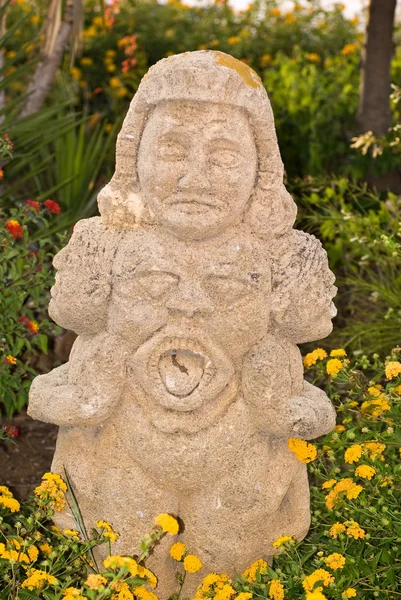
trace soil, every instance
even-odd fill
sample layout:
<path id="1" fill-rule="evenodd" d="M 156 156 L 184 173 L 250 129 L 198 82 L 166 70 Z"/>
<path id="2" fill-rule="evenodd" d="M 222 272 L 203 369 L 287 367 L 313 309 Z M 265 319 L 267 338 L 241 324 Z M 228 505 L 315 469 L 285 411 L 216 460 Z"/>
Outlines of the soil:
<path id="1" fill-rule="evenodd" d="M 42 475 L 50 469 L 55 447 L 58 427 L 54 425 L 35 421 L 24 412 L 11 419 L 4 419 L 1 425 L 14 425 L 19 429 L 19 435 L 15 440 L 15 444 L 8 441 L 0 441 L 0 485 L 6 485 L 14 494 L 17 499 L 26 499 L 40 482 Z"/>

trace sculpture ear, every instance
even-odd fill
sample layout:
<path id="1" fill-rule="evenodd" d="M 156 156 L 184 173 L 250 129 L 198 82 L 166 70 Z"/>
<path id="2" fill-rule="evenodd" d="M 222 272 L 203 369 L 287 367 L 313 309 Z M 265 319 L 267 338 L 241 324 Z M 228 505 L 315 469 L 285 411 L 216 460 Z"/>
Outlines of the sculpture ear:
<path id="1" fill-rule="evenodd" d="M 265 190 L 259 181 L 252 196 L 250 206 L 245 219 L 250 225 L 252 229 L 258 235 L 264 239 L 282 235 L 289 232 L 293 227 L 297 212 L 297 206 L 283 184 Z"/>

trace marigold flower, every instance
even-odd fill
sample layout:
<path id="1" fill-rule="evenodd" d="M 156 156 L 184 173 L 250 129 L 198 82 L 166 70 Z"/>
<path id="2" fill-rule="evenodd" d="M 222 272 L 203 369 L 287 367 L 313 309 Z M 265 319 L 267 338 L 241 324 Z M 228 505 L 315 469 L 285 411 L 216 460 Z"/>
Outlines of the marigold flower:
<path id="1" fill-rule="evenodd" d="M 401 374 L 401 363 L 397 361 L 390 361 L 387 365 L 386 364 L 385 371 L 386 378 L 390 380 L 396 377 Z"/>
<path id="2" fill-rule="evenodd" d="M 364 479 L 371 480 L 374 475 L 376 474 L 376 470 L 372 467 L 367 465 L 361 465 L 357 467 L 355 471 L 355 475 L 360 477 Z"/>
<path id="3" fill-rule="evenodd" d="M 334 478 L 323 483 L 322 486 L 323 489 L 331 489 L 337 482 Z"/>
<path id="4" fill-rule="evenodd" d="M 18 428 L 12 425 L 8 425 L 3 427 L 3 434 L 7 437 L 12 439 L 18 437 L 19 432 Z"/>
<path id="5" fill-rule="evenodd" d="M 275 579 L 270 582 L 269 587 L 269 597 L 273 600 L 283 600 L 284 598 L 284 588 L 280 581 Z"/>
<path id="6" fill-rule="evenodd" d="M 349 464 L 351 464 L 358 461 L 362 455 L 363 447 L 357 443 L 346 450 L 344 454 L 344 460 Z"/>
<path id="7" fill-rule="evenodd" d="M 33 592 L 36 589 L 41 589 L 47 584 L 54 585 L 58 583 L 58 580 L 53 576 L 42 570 L 31 568 L 28 572 L 28 576 L 26 580 L 21 584 L 21 588 L 26 588 Z"/>
<path id="8" fill-rule="evenodd" d="M 181 561 L 187 549 L 186 545 L 184 543 L 180 542 L 175 542 L 171 547 L 169 552 L 171 557 L 175 560 L 177 561 Z"/>
<path id="9" fill-rule="evenodd" d="M 314 53 L 310 53 L 306 55 L 306 57 L 308 61 L 316 63 L 321 62 L 321 58 L 318 54 Z"/>
<path id="10" fill-rule="evenodd" d="M 34 321 L 30 321 L 28 325 L 28 329 L 31 333 L 35 334 L 39 331 L 39 327 L 38 323 Z"/>
<path id="11" fill-rule="evenodd" d="M 85 582 L 85 585 L 89 587 L 92 590 L 97 590 L 102 587 L 104 587 L 107 583 L 107 579 L 101 575 L 99 574 L 95 574 L 91 573 L 87 578 Z"/>
<path id="12" fill-rule="evenodd" d="M 357 50 L 359 45 L 356 43 L 351 43 L 347 44 L 342 48 L 341 53 L 344 57 L 345 56 L 355 53 Z"/>
<path id="13" fill-rule="evenodd" d="M 147 590 L 144 586 L 141 586 L 134 589 L 134 591 L 135 597 L 140 599 L 141 600 L 158 600 L 158 598 L 154 593 Z"/>
<path id="14" fill-rule="evenodd" d="M 356 597 L 357 593 L 355 589 L 356 588 L 348 588 L 343 592 L 342 597 L 345 599 Z"/>
<path id="15" fill-rule="evenodd" d="M 303 363 L 306 368 L 308 368 L 314 365 L 315 365 L 318 360 L 322 360 L 327 357 L 327 352 L 321 348 L 318 348 L 307 354 L 304 358 Z"/>
<path id="16" fill-rule="evenodd" d="M 280 536 L 277 540 L 273 542 L 273 547 L 278 548 L 282 546 L 284 544 L 293 540 L 292 536 Z"/>
<path id="17" fill-rule="evenodd" d="M 12 236 L 15 239 L 22 238 L 23 236 L 23 228 L 19 222 L 14 219 L 10 219 L 6 221 L 5 226 L 8 231 Z"/>
<path id="18" fill-rule="evenodd" d="M 314 591 L 314 587 L 316 583 L 321 582 L 325 587 L 334 582 L 334 578 L 327 570 L 323 569 L 317 569 L 309 575 L 304 578 L 302 585 L 305 591 L 310 592 Z"/>
<path id="19" fill-rule="evenodd" d="M 307 592 L 306 595 L 306 600 L 327 600 L 327 597 L 323 594 L 321 590 L 324 588 L 320 587 L 311 592 Z"/>
<path id="20" fill-rule="evenodd" d="M 256 581 L 257 577 L 257 574 L 265 574 L 268 568 L 268 565 L 266 561 L 262 559 L 258 559 L 247 569 L 242 573 L 242 577 L 244 577 L 248 582 Z"/>
<path id="21" fill-rule="evenodd" d="M 120 536 L 120 534 L 113 529 L 111 523 L 101 520 L 96 522 L 96 526 L 101 529 L 103 529 L 103 536 L 113 542 L 117 541 L 117 540 Z"/>
<path id="22" fill-rule="evenodd" d="M 12 512 L 18 512 L 20 509 L 20 505 L 18 501 L 12 497 L 11 497 L 7 495 L 0 495 L 0 510 L 2 507 L 11 511 Z"/>
<path id="23" fill-rule="evenodd" d="M 40 204 L 38 201 L 30 200 L 32 199 L 29 199 L 25 200 L 25 205 L 29 206 L 37 212 L 40 210 Z"/>
<path id="24" fill-rule="evenodd" d="M 329 533 L 329 535 L 334 538 L 337 538 L 339 534 L 340 534 L 346 531 L 346 526 L 340 523 L 336 523 L 330 528 Z"/>
<path id="25" fill-rule="evenodd" d="M 365 538 L 365 530 L 363 530 L 357 522 L 353 521 L 348 521 L 344 523 L 347 527 L 347 528 L 346 532 L 349 537 L 353 537 L 355 539 L 361 539 Z"/>
<path id="26" fill-rule="evenodd" d="M 59 204 L 56 202 L 50 199 L 48 199 L 44 201 L 43 204 L 49 211 L 50 212 L 54 214 L 58 214 L 61 212 L 61 208 Z"/>
<path id="27" fill-rule="evenodd" d="M 159 514 L 155 519 L 155 524 L 161 527 L 164 532 L 172 535 L 176 535 L 179 530 L 179 524 L 175 518 L 168 514 Z"/>
<path id="28" fill-rule="evenodd" d="M 317 456 L 317 451 L 316 446 L 305 441 L 297 438 L 288 438 L 288 447 L 290 451 L 294 453 L 296 457 L 300 462 L 307 463 L 311 462 L 315 460 Z"/>
<path id="29" fill-rule="evenodd" d="M 347 356 L 347 354 L 345 350 L 340 348 L 341 349 L 334 349 L 330 352 L 330 356 L 333 357 L 342 357 Z"/>
<path id="30" fill-rule="evenodd" d="M 327 363 L 326 367 L 326 371 L 329 375 L 333 376 L 338 374 L 343 367 L 343 364 L 339 359 L 335 358 L 334 359 L 330 359 Z"/>
<path id="31" fill-rule="evenodd" d="M 341 569 L 344 567 L 346 560 L 344 556 L 339 553 L 332 553 L 332 554 L 325 558 L 323 560 L 327 566 L 333 570 Z"/>
<path id="32" fill-rule="evenodd" d="M 191 573 L 195 573 L 199 571 L 202 567 L 203 565 L 201 561 L 197 556 L 190 554 L 188 554 L 184 559 L 183 563 L 184 569 L 186 572 Z"/>
<path id="33" fill-rule="evenodd" d="M 86 600 L 86 598 L 81 594 L 81 590 L 78 589 L 74 587 L 70 587 L 63 591 L 63 600 Z"/>
<path id="34" fill-rule="evenodd" d="M 5 359 L 4 358 L 4 362 L 10 364 L 15 365 L 17 363 L 17 359 L 11 355 L 7 355 Z"/>

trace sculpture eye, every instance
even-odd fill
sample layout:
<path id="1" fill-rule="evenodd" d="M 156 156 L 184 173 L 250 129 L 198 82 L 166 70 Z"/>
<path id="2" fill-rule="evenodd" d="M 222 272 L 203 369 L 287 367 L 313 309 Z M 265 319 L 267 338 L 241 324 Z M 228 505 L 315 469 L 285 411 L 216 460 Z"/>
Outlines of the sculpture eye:
<path id="1" fill-rule="evenodd" d="M 184 144 L 177 140 L 171 139 L 163 139 L 158 141 L 158 153 L 161 158 L 167 161 L 173 162 L 182 160 L 186 157 L 188 153 L 187 149 Z"/>
<path id="2" fill-rule="evenodd" d="M 217 300 L 227 305 L 232 304 L 236 302 L 249 294 L 252 290 L 251 286 L 244 280 L 235 278 L 218 276 L 210 276 L 206 281 L 205 286 L 209 293 Z"/>
<path id="3" fill-rule="evenodd" d="M 210 162 L 217 166 L 229 168 L 236 168 L 240 163 L 241 156 L 235 149 L 219 148 L 218 147 L 212 151 L 210 155 Z"/>
<path id="4" fill-rule="evenodd" d="M 179 277 L 168 272 L 156 271 L 149 271 L 147 272 L 140 272 L 135 275 L 135 279 L 146 292 L 154 299 L 158 298 L 172 291 L 177 286 L 179 279 Z"/>

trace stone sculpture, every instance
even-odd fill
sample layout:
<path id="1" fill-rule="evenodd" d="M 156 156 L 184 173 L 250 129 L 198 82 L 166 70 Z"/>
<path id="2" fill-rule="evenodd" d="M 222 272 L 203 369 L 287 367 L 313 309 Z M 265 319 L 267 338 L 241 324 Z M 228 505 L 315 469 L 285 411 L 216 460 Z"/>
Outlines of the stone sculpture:
<path id="1" fill-rule="evenodd" d="M 57 275 L 48 312 L 57 323 L 78 333 L 69 363 L 35 379 L 31 389 L 29 413 L 33 418 L 61 425 L 52 471 L 68 470 L 89 529 L 98 518 L 109 519 L 121 535 L 114 551 L 133 554 L 156 514 L 168 512 L 181 518 L 186 528 L 179 536 L 204 563 L 205 571 L 241 572 L 257 558 L 273 556 L 272 542 L 282 534 L 302 539 L 309 527 L 309 492 L 306 469 L 287 448 L 288 437 L 312 439 L 330 431 L 335 425 L 335 411 L 324 393 L 303 380 L 302 360 L 296 344 L 328 336 L 335 311 L 332 299 L 336 292 L 325 252 L 315 237 L 293 229 L 296 208 L 283 183 L 283 173 L 269 100 L 258 76 L 245 64 L 221 52 L 197 51 L 163 59 L 149 70 L 132 102 L 118 138 L 115 176 L 99 195 L 100 216 L 78 222 L 68 245 L 54 259 Z M 163 543 L 154 553 L 166 598 L 169 592 L 174 566 Z M 62 525 L 71 527 L 68 511 L 58 517 Z"/>

